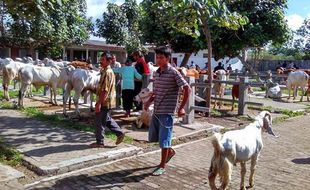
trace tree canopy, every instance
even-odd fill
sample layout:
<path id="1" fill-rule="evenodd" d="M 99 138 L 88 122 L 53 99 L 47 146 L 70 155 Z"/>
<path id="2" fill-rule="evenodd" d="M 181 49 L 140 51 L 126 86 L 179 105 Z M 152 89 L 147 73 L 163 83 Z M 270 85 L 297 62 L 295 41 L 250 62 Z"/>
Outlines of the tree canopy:
<path id="1" fill-rule="evenodd" d="M 270 53 L 274 55 L 280 55 L 288 58 L 292 57 L 295 59 L 310 59 L 310 19 L 305 19 L 302 26 L 296 31 L 291 31 L 291 34 L 286 43 L 282 45 L 273 45 L 269 50 Z"/>
<path id="2" fill-rule="evenodd" d="M 3 30 L 1 38 L 1 44 L 8 46 L 13 46 L 15 45 L 27 47 L 55 46 L 59 46 L 71 44 L 80 44 L 89 38 L 89 34 L 93 27 L 90 19 L 86 18 L 86 10 L 87 8 L 85 0 L 39 0 L 35 1 L 25 0 L 18 0 L 14 1 L 8 0 L 2 0 L 0 5 L 4 11 L 2 12 Z"/>
<path id="3" fill-rule="evenodd" d="M 96 19 L 96 25 L 98 29 L 96 33 L 97 36 L 102 37 L 106 39 L 107 43 L 115 44 L 125 46 L 126 50 L 130 53 L 137 49 L 143 49 L 143 46 L 140 40 L 141 36 L 141 33 L 139 29 L 140 12 L 139 7 L 136 0 L 125 0 L 125 2 L 120 6 L 114 3 L 108 3 L 107 11 L 102 14 L 102 19 Z"/>

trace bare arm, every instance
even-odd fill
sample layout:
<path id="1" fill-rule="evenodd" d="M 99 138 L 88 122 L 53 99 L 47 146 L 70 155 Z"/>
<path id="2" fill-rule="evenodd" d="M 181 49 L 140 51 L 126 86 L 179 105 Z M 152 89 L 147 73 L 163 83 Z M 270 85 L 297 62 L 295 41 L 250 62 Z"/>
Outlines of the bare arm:
<path id="1" fill-rule="evenodd" d="M 184 107 L 188 100 L 189 95 L 191 91 L 190 87 L 187 85 L 183 87 L 183 98 L 178 110 L 178 116 L 181 117 L 184 115 L 185 115 Z"/>

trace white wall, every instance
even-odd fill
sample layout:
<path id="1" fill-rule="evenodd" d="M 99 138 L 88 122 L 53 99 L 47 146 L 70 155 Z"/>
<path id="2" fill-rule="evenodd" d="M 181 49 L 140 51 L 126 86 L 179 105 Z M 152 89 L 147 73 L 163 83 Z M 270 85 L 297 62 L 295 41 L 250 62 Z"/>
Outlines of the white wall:
<path id="1" fill-rule="evenodd" d="M 194 54 L 194 53 L 191 55 L 187 64 L 190 66 L 192 61 L 195 66 L 196 64 L 201 68 L 205 68 L 205 64 L 207 61 L 207 50 L 202 50 Z M 215 61 L 213 57 L 212 60 L 212 69 L 219 64 L 218 63 L 218 62 L 222 62 L 225 69 L 228 65 L 229 64 L 231 64 L 233 70 L 237 69 L 240 70 L 242 69 L 243 65 L 239 59 L 238 58 L 234 58 L 230 59 L 228 63 L 226 65 L 226 63 L 229 58 L 230 57 L 225 57 L 223 62 L 223 59 L 219 59 L 218 61 Z M 180 65 L 184 57 L 184 53 L 172 53 L 172 58 L 176 58 L 177 60 L 177 66 L 181 66 Z"/>

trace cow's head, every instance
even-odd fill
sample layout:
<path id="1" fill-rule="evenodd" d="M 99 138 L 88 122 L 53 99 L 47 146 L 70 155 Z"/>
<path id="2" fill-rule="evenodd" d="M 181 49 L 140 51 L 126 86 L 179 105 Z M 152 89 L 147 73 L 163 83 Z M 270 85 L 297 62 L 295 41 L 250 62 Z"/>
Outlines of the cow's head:
<path id="1" fill-rule="evenodd" d="M 139 104 L 140 102 L 144 103 L 152 96 L 153 92 L 152 92 L 147 88 L 145 88 L 141 90 L 139 94 L 134 97 L 134 101 L 138 102 Z"/>

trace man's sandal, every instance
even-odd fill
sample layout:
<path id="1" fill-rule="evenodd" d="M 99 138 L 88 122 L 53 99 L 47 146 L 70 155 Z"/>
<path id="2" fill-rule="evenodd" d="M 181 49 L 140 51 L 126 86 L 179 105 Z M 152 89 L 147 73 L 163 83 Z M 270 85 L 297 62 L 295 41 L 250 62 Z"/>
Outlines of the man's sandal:
<path id="1" fill-rule="evenodd" d="M 154 176 L 159 176 L 165 173 L 167 171 L 163 168 L 159 168 L 161 167 L 157 168 L 152 174 Z"/>

